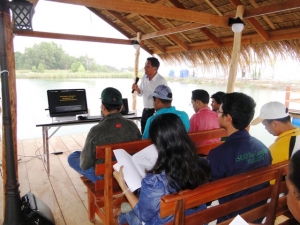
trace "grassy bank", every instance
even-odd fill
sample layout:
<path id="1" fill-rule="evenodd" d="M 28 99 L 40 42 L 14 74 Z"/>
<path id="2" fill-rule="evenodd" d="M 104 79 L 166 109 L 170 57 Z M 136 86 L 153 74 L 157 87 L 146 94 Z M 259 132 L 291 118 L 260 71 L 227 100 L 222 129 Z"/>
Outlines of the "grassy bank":
<path id="1" fill-rule="evenodd" d="M 42 73 L 38 73 L 30 71 L 22 70 L 16 70 L 16 78 L 31 79 L 58 79 L 79 78 L 83 79 L 84 78 L 123 78 L 134 79 L 134 72 L 78 72 L 74 73 L 70 71 L 62 70 L 52 71 L 46 71 Z M 300 82 L 283 81 L 265 80 L 241 79 L 237 79 L 234 86 L 240 87 L 257 88 L 270 89 L 281 90 L 285 90 L 286 86 L 290 86 L 295 90 L 300 90 Z M 226 85 L 227 81 L 225 78 L 202 78 L 195 77 L 183 78 L 173 77 L 166 77 L 168 82 L 177 82 L 192 83 L 210 85 L 214 86 L 219 85 Z M 142 73 L 138 76 L 141 77 Z"/>

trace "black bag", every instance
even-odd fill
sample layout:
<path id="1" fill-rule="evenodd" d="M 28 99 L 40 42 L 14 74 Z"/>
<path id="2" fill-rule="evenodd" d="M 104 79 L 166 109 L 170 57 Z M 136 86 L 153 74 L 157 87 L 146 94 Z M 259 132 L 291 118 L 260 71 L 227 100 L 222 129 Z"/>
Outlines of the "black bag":
<path id="1" fill-rule="evenodd" d="M 23 215 L 24 223 L 24 224 L 29 225 L 53 225 L 55 224 L 53 215 L 49 207 L 43 202 L 30 192 L 29 192 L 21 198 L 22 202 L 22 205 L 21 210 Z"/>

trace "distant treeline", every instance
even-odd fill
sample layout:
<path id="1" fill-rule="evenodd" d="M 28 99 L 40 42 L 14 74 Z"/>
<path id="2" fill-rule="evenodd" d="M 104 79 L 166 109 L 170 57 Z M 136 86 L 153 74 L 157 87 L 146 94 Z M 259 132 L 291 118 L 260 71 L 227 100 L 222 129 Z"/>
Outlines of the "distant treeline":
<path id="1" fill-rule="evenodd" d="M 24 54 L 19 52 L 15 52 L 16 70 L 30 70 L 33 72 L 37 72 L 42 73 L 46 70 L 68 70 L 74 72 L 84 72 L 88 71 L 93 72 L 134 72 L 134 67 L 123 68 L 120 70 L 114 67 L 105 65 L 99 65 L 94 59 L 87 56 L 80 56 L 79 58 L 66 54 L 62 47 L 53 42 L 42 42 L 39 44 L 34 44 L 34 46 L 30 48 L 25 48 Z"/>

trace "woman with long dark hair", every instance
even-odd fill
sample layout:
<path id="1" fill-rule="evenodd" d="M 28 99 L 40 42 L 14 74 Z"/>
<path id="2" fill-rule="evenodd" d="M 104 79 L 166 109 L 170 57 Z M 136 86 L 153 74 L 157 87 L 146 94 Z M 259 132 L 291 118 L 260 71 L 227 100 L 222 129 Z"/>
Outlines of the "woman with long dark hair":
<path id="1" fill-rule="evenodd" d="M 196 149 L 194 144 L 191 140 L 181 120 L 177 115 L 171 113 L 167 113 L 159 116 L 152 121 L 149 132 L 150 139 L 152 140 L 158 151 L 158 158 L 153 168 L 147 172 L 146 176 L 142 181 L 139 199 L 128 189 L 124 179 L 122 167 L 119 172 L 115 171 L 114 176 L 118 182 L 132 209 L 132 211 L 125 213 L 121 213 L 118 218 L 119 224 L 128 223 L 132 225 L 142 224 L 142 222 L 147 225 L 156 225 L 165 223 L 173 220 L 173 216 L 169 216 L 164 218 L 160 218 L 159 211 L 161 197 L 168 194 L 178 192 L 187 189 L 194 189 L 200 185 L 208 182 L 210 174 L 210 168 L 206 160 L 199 157 L 196 153 Z M 202 210 L 207 206 L 201 205 L 197 207 L 186 211 L 186 215 Z"/>

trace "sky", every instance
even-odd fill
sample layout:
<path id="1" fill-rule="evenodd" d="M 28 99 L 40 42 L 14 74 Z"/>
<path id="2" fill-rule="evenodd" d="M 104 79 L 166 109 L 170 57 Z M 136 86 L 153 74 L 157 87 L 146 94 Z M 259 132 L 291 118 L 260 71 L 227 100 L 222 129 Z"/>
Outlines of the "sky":
<path id="1" fill-rule="evenodd" d="M 113 38 L 128 39 L 108 24 L 84 7 L 73 5 L 40 0 L 35 9 L 35 13 L 33 17 L 33 31 L 39 31 L 72 34 Z M 14 41 L 14 50 L 23 53 L 26 47 L 30 47 L 41 42 L 50 42 L 52 41 L 62 46 L 63 50 L 68 54 L 77 57 L 87 55 L 93 58 L 101 65 L 109 65 L 120 69 L 121 68 L 134 67 L 135 50 L 132 46 L 126 45 L 100 43 L 77 41 L 61 40 L 42 38 L 38 38 L 15 36 Z M 146 60 L 150 55 L 141 48 L 139 60 L 139 69 L 143 68 Z"/>

